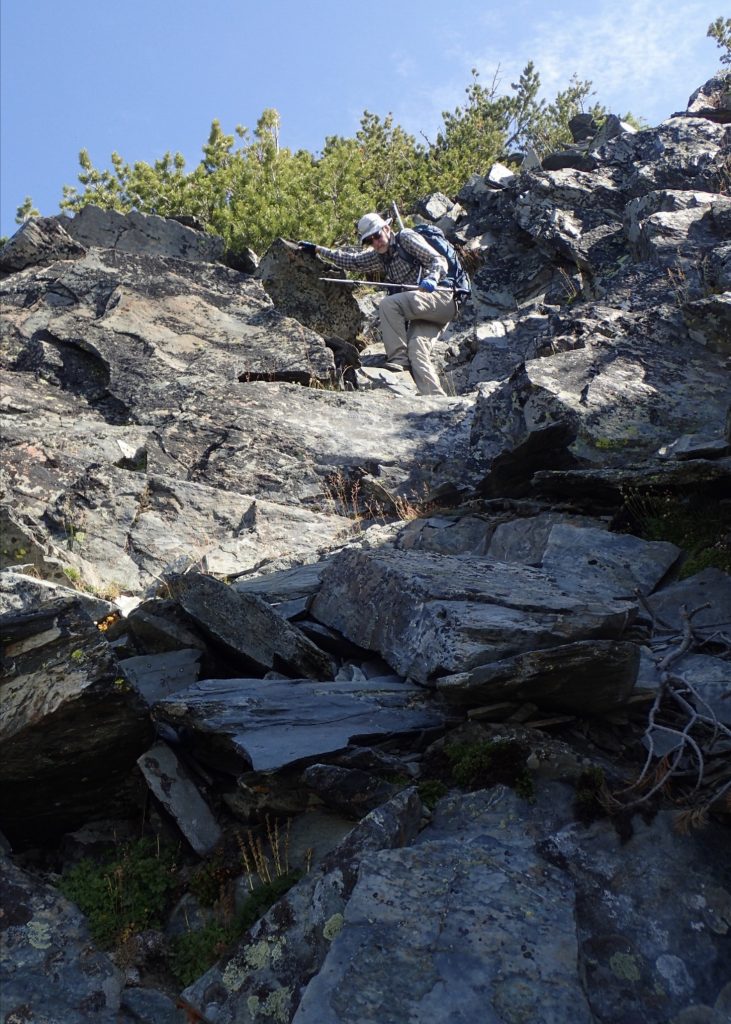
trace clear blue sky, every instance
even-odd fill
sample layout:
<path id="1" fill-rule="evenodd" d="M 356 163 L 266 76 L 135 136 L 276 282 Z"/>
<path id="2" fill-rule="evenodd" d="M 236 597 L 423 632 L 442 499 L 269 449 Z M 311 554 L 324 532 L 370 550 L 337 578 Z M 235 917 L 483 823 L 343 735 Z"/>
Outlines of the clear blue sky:
<path id="1" fill-rule="evenodd" d="M 721 51 L 706 35 L 708 24 L 725 13 L 721 0 L 580 0 L 501 0 L 424 0 L 420 2 L 325 0 L 208 0 L 0 0 L 0 235 L 14 234 L 16 209 L 29 195 L 44 216 L 57 213 L 63 185 L 77 183 L 79 150 L 87 148 L 96 167 L 108 167 L 114 149 L 127 161 L 154 161 L 167 151 L 183 153 L 189 171 L 197 164 L 213 118 L 230 134 L 238 123 L 253 128 L 263 109 L 275 106 L 282 118 L 281 145 L 318 152 L 328 134 L 353 135 L 364 109 L 384 116 L 390 112 L 407 132 L 434 138 L 442 111 L 462 104 L 473 66 L 487 85 L 498 69 L 506 88 L 530 59 L 536 64 L 549 100 L 574 74 L 593 82 L 597 100 L 619 115 L 631 111 L 653 125 L 686 106 L 689 95 L 719 68 Z"/>

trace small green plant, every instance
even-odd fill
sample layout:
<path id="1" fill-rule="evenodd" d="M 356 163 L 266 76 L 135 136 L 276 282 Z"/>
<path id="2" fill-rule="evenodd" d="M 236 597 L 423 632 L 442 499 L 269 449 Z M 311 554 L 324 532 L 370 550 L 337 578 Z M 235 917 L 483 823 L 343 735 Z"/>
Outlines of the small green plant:
<path id="1" fill-rule="evenodd" d="M 448 744 L 445 750 L 454 782 L 463 789 L 470 791 L 483 788 L 488 788 L 499 783 L 510 786 L 526 799 L 532 800 L 534 795 L 532 778 L 526 766 L 527 751 L 518 743 L 511 740 L 485 740 L 468 743 L 456 743 Z"/>
<path id="2" fill-rule="evenodd" d="M 429 779 L 421 781 L 418 785 L 418 792 L 423 804 L 429 809 L 433 809 L 441 798 L 447 794 L 448 788 L 446 784 L 439 780 Z"/>
<path id="3" fill-rule="evenodd" d="M 169 961 L 170 969 L 182 986 L 187 986 L 204 973 L 225 951 L 239 936 L 234 925 L 225 925 L 216 920 L 211 920 L 204 927 L 186 932 L 172 940 Z"/>
<path id="4" fill-rule="evenodd" d="M 190 930 L 172 941 L 169 958 L 170 968 L 183 986 L 188 985 L 203 973 L 267 911 L 301 876 L 301 872 L 289 871 L 260 886 L 251 893 L 238 913 L 227 917 L 225 913 L 210 920 L 203 928 Z"/>
<path id="5" fill-rule="evenodd" d="M 86 858 L 62 876 L 59 887 L 63 894 L 75 903 L 88 919 L 92 938 L 104 948 L 113 949 L 124 935 L 136 930 L 158 926 L 171 894 L 177 883 L 176 865 L 172 851 L 162 848 L 158 841 L 145 838 L 125 846 L 115 858 L 100 864 Z"/>
<path id="6" fill-rule="evenodd" d="M 702 495 L 685 495 L 668 492 L 660 493 L 648 493 L 634 490 L 624 493 L 625 508 L 629 521 L 629 529 L 644 540 L 671 542 L 687 554 L 679 573 L 679 578 L 689 577 L 706 568 L 714 567 L 731 573 L 731 522 L 721 503 L 715 503 Z"/>

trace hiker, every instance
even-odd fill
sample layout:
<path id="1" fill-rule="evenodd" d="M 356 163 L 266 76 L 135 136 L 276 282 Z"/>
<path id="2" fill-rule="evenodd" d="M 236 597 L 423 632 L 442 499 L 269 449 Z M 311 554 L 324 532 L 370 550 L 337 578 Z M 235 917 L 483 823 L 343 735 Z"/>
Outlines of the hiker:
<path id="1" fill-rule="evenodd" d="M 417 230 L 409 229 L 393 232 L 390 221 L 375 213 L 368 213 L 359 220 L 357 230 L 361 244 L 368 247 L 362 252 L 333 249 L 304 241 L 297 243 L 301 251 L 320 256 L 344 270 L 383 274 L 386 280 L 395 284 L 418 286 L 409 290 L 398 290 L 384 298 L 379 305 L 380 328 L 386 355 L 385 369 L 397 371 L 410 369 L 420 395 L 446 395 L 430 357 L 430 345 L 458 312 L 458 306 L 469 290 L 469 281 L 463 271 L 459 285 L 450 275 L 448 259 L 435 250 Z"/>

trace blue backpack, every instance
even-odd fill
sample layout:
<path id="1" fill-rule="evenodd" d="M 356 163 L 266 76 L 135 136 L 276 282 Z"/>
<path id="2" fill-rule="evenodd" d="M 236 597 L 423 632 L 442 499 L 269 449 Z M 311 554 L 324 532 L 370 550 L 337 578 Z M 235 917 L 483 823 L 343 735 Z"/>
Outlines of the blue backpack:
<path id="1" fill-rule="evenodd" d="M 447 275 L 441 279 L 440 284 L 453 287 L 456 293 L 465 296 L 471 292 L 471 284 L 470 279 L 460 260 L 459 256 L 454 246 L 446 237 L 444 233 L 436 224 L 422 223 L 415 226 L 412 230 L 421 235 L 438 253 L 446 258 L 448 266 Z M 399 234 L 395 237 L 403 256 L 415 265 L 419 262 L 400 244 Z"/>

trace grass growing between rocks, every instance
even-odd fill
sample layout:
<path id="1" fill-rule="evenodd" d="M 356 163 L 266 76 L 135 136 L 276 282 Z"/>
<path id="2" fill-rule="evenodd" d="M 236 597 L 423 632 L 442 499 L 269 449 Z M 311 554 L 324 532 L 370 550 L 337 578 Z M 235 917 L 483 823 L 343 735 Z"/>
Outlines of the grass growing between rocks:
<path id="1" fill-rule="evenodd" d="M 687 554 L 679 573 L 679 578 L 688 578 L 707 568 L 713 567 L 731 573 L 731 509 L 700 495 L 686 496 L 671 493 L 655 494 L 644 494 L 640 492 L 628 492 L 625 496 L 625 507 L 630 518 L 632 532 L 643 539 L 651 541 L 666 541 L 674 544 Z"/>
<path id="2" fill-rule="evenodd" d="M 195 867 L 184 864 L 177 852 L 151 837 L 124 844 L 102 861 L 84 859 L 63 874 L 58 887 L 86 916 L 92 938 L 98 947 L 112 952 L 123 961 L 135 935 L 150 930 L 160 932 L 162 954 L 167 968 L 177 983 L 186 987 L 216 962 L 303 874 L 290 868 L 288 860 L 289 829 L 280 832 L 279 822 L 267 820 L 264 836 L 251 832 L 236 836 Z M 193 896 L 203 923 L 165 941 L 162 937 L 168 916 L 175 903 L 185 894 Z"/>
<path id="3" fill-rule="evenodd" d="M 425 778 L 419 783 L 419 790 L 427 806 L 432 805 L 450 788 L 456 787 L 467 792 L 490 788 L 499 784 L 507 785 L 516 791 L 522 798 L 532 802 L 534 795 L 533 778 L 526 763 L 530 752 L 520 743 L 507 739 L 454 739 L 448 741 L 430 754 L 425 762 Z"/>
<path id="4" fill-rule="evenodd" d="M 170 967 L 177 980 L 184 986 L 189 985 L 214 964 L 217 959 L 241 937 L 282 896 L 287 892 L 300 876 L 299 872 L 291 871 L 264 884 L 251 893 L 240 910 L 230 913 L 218 906 L 216 915 L 201 928 L 190 930 L 172 940 L 169 956 Z"/>

